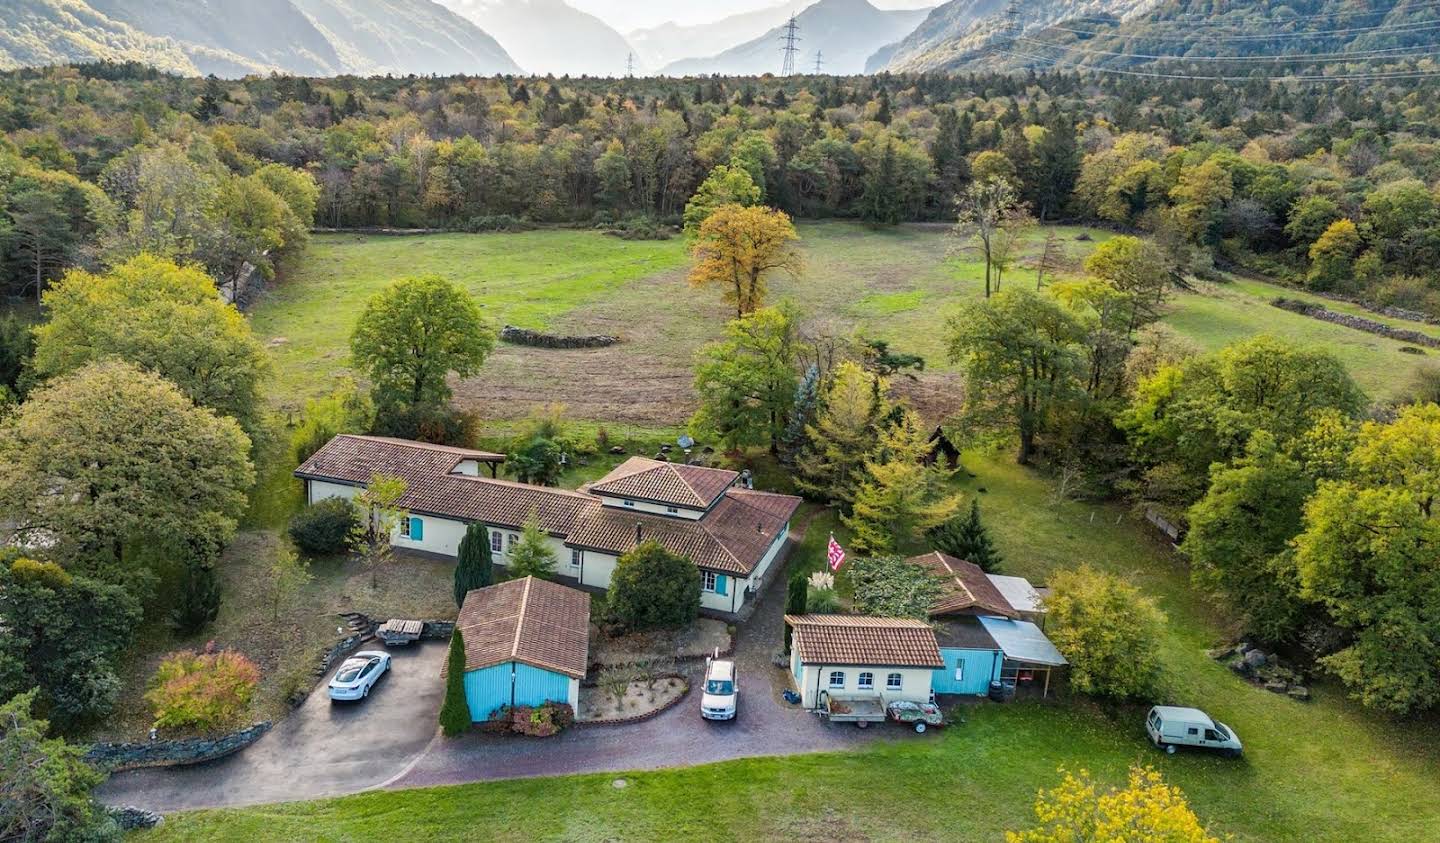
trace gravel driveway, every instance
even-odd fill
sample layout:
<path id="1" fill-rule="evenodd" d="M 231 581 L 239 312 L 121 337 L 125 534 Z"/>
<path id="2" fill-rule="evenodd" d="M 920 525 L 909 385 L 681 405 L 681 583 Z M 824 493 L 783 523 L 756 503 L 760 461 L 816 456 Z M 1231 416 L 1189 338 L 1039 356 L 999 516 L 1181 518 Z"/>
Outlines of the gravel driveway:
<path id="1" fill-rule="evenodd" d="M 850 725 L 833 725 L 780 699 L 782 691 L 790 687 L 787 672 L 771 665 L 771 655 L 782 639 L 785 576 L 773 577 L 754 615 L 737 630 L 735 655 L 742 689 L 737 720 L 715 723 L 699 718 L 697 690 L 704 662 L 691 663 L 691 691 L 678 705 L 649 720 L 627 725 L 576 727 L 547 740 L 475 732 L 456 739 L 435 738 L 436 718 L 444 690 L 438 674 L 447 648 L 438 642 L 396 651 L 393 671 L 362 705 L 331 705 L 321 688 L 299 709 L 249 749 L 227 759 L 187 768 L 140 770 L 117 774 L 98 791 L 103 802 L 163 811 L 296 800 L 338 795 L 379 787 L 405 788 L 509 778 L 677 767 L 741 758 L 839 750 L 882 739 L 923 740 L 934 738 L 887 726 L 862 730 Z"/>
<path id="2" fill-rule="evenodd" d="M 693 665 L 690 674 L 692 690 L 678 705 L 651 719 L 628 725 L 578 727 L 544 740 L 475 733 L 461 738 L 436 741 L 419 761 L 389 787 L 416 787 L 496 779 L 592 772 L 641 770 L 693 765 L 745 757 L 782 755 L 843 749 L 885 737 L 922 740 L 933 737 L 885 727 L 861 730 L 852 725 L 831 725 L 821 719 L 781 700 L 780 693 L 789 686 L 786 672 L 771 665 L 770 656 L 782 640 L 785 576 L 774 576 L 753 617 L 737 629 L 735 654 L 741 690 L 738 718 L 727 723 L 701 720 L 697 689 L 704 663 Z"/>
<path id="3" fill-rule="evenodd" d="M 208 763 L 185 767 L 140 769 L 115 774 L 97 790 L 97 797 L 106 804 L 133 805 L 163 812 L 189 808 L 255 804 L 348 794 L 378 785 L 397 775 L 422 752 L 434 735 L 444 687 L 438 676 L 448 648 L 441 642 L 429 642 L 391 649 L 392 667 L 361 703 L 331 703 L 322 683 L 302 705 L 251 746 L 237 754 Z"/>

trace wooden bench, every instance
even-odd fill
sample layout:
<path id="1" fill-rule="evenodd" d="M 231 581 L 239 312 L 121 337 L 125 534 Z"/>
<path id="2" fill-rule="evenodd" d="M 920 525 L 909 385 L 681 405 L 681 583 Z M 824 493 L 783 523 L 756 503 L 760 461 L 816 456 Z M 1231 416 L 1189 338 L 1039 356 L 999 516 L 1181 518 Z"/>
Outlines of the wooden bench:
<path id="1" fill-rule="evenodd" d="M 388 646 L 406 645 L 419 639 L 423 631 L 424 623 L 418 620 L 390 619 L 380 626 L 377 632 L 378 637 Z"/>

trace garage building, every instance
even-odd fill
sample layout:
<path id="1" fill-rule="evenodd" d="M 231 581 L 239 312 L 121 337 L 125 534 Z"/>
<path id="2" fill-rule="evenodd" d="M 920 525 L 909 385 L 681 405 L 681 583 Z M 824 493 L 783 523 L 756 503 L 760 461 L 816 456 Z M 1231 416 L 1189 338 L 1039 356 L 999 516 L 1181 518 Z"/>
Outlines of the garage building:
<path id="1" fill-rule="evenodd" d="M 799 616 L 787 615 L 784 620 L 793 628 L 791 670 L 805 708 L 819 708 L 823 695 L 875 696 L 885 704 L 898 700 L 925 702 L 930 701 L 932 674 L 944 666 L 933 629 L 923 621 L 912 619 L 813 614 Z"/>
<path id="2" fill-rule="evenodd" d="M 501 708 L 520 706 L 537 706 L 551 701 L 577 707 L 579 684 L 587 668 L 590 595 L 584 592 L 531 576 L 469 591 L 456 623 L 465 645 L 464 687 L 472 722 L 491 720 Z"/>

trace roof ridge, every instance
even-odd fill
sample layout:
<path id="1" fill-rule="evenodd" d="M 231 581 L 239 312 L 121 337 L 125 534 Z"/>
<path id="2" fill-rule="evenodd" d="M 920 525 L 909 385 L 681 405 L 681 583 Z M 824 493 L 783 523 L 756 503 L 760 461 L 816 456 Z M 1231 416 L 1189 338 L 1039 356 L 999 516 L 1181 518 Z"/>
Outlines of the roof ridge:
<path id="1" fill-rule="evenodd" d="M 518 611 L 516 625 L 510 653 L 512 660 L 518 657 L 521 637 L 526 618 L 526 610 L 531 586 L 534 581 L 534 576 L 526 576 L 524 587 Z"/>
<path id="2" fill-rule="evenodd" d="M 494 457 L 503 457 L 503 454 L 472 448 L 439 444 L 401 438 L 368 434 L 340 433 L 331 438 L 343 438 L 391 444 L 396 446 L 447 453 L 464 454 L 473 454 Z"/>
<path id="3" fill-rule="evenodd" d="M 972 602 L 977 602 L 977 598 L 964 582 L 963 578 L 950 566 L 950 559 L 954 558 L 937 550 L 932 551 L 939 561 L 950 574 L 956 584 Z M 955 561 L 961 561 L 957 557 Z"/>

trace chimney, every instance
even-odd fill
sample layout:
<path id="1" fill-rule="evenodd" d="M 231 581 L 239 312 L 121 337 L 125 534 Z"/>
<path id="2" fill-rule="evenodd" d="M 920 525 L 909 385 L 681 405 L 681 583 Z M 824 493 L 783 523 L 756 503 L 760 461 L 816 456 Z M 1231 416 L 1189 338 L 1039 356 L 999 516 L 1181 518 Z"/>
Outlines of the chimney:
<path id="1" fill-rule="evenodd" d="M 643 528 L 641 522 L 637 521 L 635 525 L 635 542 L 638 546 L 642 541 Z"/>
<path id="2" fill-rule="evenodd" d="M 757 533 L 762 534 L 764 533 L 763 523 L 758 521 L 756 523 L 756 529 Z"/>

